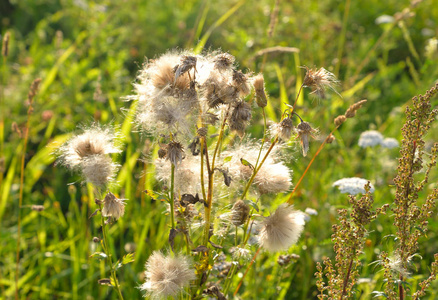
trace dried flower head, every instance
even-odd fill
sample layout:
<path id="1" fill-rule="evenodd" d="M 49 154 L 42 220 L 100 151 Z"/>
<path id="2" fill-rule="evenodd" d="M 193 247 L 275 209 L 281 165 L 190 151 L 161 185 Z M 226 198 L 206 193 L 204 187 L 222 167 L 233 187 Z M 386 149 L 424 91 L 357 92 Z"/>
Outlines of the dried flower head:
<path id="1" fill-rule="evenodd" d="M 339 115 L 339 116 L 335 118 L 334 122 L 335 126 L 339 126 L 345 122 L 347 118 L 345 115 Z"/>
<path id="2" fill-rule="evenodd" d="M 345 114 L 346 119 L 347 118 L 351 118 L 355 116 L 358 109 L 359 109 L 368 101 L 366 100 L 361 100 L 351 105 L 347 110 Z"/>
<path id="3" fill-rule="evenodd" d="M 159 299 L 177 296 L 184 288 L 190 284 L 190 281 L 196 279 L 195 273 L 190 264 L 188 257 L 181 255 L 176 255 L 175 257 L 165 256 L 161 253 L 156 251 L 152 253 L 147 262 L 145 274 L 146 278 L 146 282 L 140 286 L 140 290 L 147 291 L 147 295 L 154 299 Z"/>
<path id="4" fill-rule="evenodd" d="M 295 129 L 293 125 L 293 120 L 289 117 L 285 117 L 280 123 L 276 123 L 270 126 L 270 131 L 271 135 L 276 136 L 277 136 L 282 140 L 287 142 L 290 138 Z"/>
<path id="5" fill-rule="evenodd" d="M 107 184 L 114 179 L 115 173 L 118 167 L 112 160 L 109 154 L 113 153 L 117 153 L 121 151 L 119 147 L 114 144 L 115 135 L 114 130 L 110 127 L 100 127 L 97 125 L 92 125 L 90 129 L 85 129 L 83 134 L 75 136 L 60 147 L 58 151 L 59 157 L 57 161 L 72 170 L 81 172 L 86 181 L 92 183 L 97 186 L 102 186 Z"/>
<path id="6" fill-rule="evenodd" d="M 253 85 L 255 90 L 256 100 L 257 105 L 262 108 L 267 106 L 267 100 L 268 102 L 267 96 L 265 90 L 264 82 L 264 78 L 262 74 L 261 73 L 254 77 L 253 81 Z"/>
<path id="7" fill-rule="evenodd" d="M 309 138 L 311 137 L 315 138 L 312 134 L 316 132 L 316 130 L 311 127 L 309 123 L 302 121 L 297 127 L 297 137 L 300 138 L 300 143 L 302 147 L 303 155 L 304 156 L 306 156 L 309 149 Z"/>
<path id="8" fill-rule="evenodd" d="M 246 96 L 250 93 L 251 89 L 250 85 L 248 81 L 248 75 L 244 73 L 239 70 L 233 70 L 232 80 L 235 87 L 239 93 L 242 97 Z"/>
<path id="9" fill-rule="evenodd" d="M 249 205 L 247 204 L 242 200 L 238 200 L 233 206 L 231 212 L 231 223 L 236 226 L 239 226 L 245 223 L 249 215 L 250 209 Z"/>
<path id="10" fill-rule="evenodd" d="M 236 103 L 233 108 L 229 122 L 230 129 L 236 131 L 241 136 L 243 136 L 245 130 L 251 118 L 251 106 L 247 103 L 245 101 L 241 100 Z"/>
<path id="11" fill-rule="evenodd" d="M 184 152 L 182 144 L 178 142 L 174 141 L 171 141 L 167 146 L 167 153 L 166 157 L 174 166 L 178 166 L 181 162 L 182 161 Z"/>
<path id="12" fill-rule="evenodd" d="M 286 250 L 298 241 L 305 224 L 304 215 L 302 212 L 294 210 L 292 206 L 282 205 L 271 215 L 263 220 L 263 226 L 259 235 L 259 242 L 262 247 L 269 251 L 277 251 Z"/>
<path id="13" fill-rule="evenodd" d="M 280 160 L 280 147 L 275 147 L 274 149 L 266 159 L 254 179 L 253 184 L 256 187 L 260 193 L 278 193 L 287 191 L 290 187 L 291 183 L 291 170 Z M 231 157 L 231 160 L 225 163 L 225 167 L 229 169 L 229 174 L 233 180 L 234 184 L 247 181 L 251 177 L 253 170 L 250 166 L 242 164 L 240 159 L 244 159 L 253 165 L 256 163 L 260 149 L 260 145 L 249 142 L 237 146 L 233 149 L 223 152 L 223 157 Z M 267 149 L 264 149 L 261 154 L 261 158 L 266 153 Z"/>
<path id="14" fill-rule="evenodd" d="M 303 86 L 311 88 L 312 90 L 311 94 L 313 94 L 322 99 L 326 98 L 325 90 L 329 89 L 333 90 L 338 96 L 339 94 L 334 87 L 340 82 L 336 78 L 334 74 L 330 72 L 323 68 L 318 69 L 310 69 L 307 67 L 305 67 L 307 71 L 303 82 Z"/>
<path id="15" fill-rule="evenodd" d="M 215 68 L 221 71 L 230 69 L 233 65 L 235 60 L 235 57 L 228 53 L 221 53 L 217 55 L 213 58 L 213 60 Z"/>
<path id="16" fill-rule="evenodd" d="M 105 197 L 103 201 L 103 204 L 102 215 L 106 217 L 112 217 L 116 219 L 118 219 L 124 215 L 125 207 L 125 203 L 126 199 L 120 199 L 116 198 L 116 196 L 110 192 L 108 192 Z"/>
<path id="17" fill-rule="evenodd" d="M 358 145 L 363 148 L 369 147 L 373 147 L 379 145 L 383 142 L 383 136 L 380 132 L 373 130 L 368 131 L 362 132 L 359 138 Z"/>
<path id="18" fill-rule="evenodd" d="M 361 178 L 355 177 L 351 177 L 353 178 L 343 178 L 333 183 L 333 187 L 334 186 L 338 187 L 341 193 L 346 193 L 351 195 L 364 194 L 366 193 L 365 187 L 368 183 L 368 180 Z M 374 187 L 370 183 L 370 192 L 374 192 Z"/>

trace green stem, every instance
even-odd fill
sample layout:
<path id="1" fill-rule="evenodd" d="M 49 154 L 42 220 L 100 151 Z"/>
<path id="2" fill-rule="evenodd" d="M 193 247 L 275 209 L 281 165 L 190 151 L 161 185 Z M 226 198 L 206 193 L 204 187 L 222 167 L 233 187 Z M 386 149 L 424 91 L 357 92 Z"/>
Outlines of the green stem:
<path id="1" fill-rule="evenodd" d="M 103 247 L 106 255 L 107 255 L 110 267 L 110 270 L 111 276 L 113 280 L 115 289 L 116 289 L 119 299 L 123 300 L 123 296 L 120 289 L 116 274 L 116 270 L 115 269 L 112 261 L 112 257 L 109 245 L 108 238 L 106 230 L 106 225 L 104 216 L 103 216 L 101 212 L 101 223 L 102 229 L 103 243 Z M 102 213 L 102 205 L 100 205 L 100 210 Z"/>
<path id="2" fill-rule="evenodd" d="M 171 165 L 171 183 L 170 198 L 169 200 L 170 204 L 171 216 L 171 220 L 172 228 L 175 229 L 175 218 L 174 213 L 175 215 L 174 208 L 174 179 L 175 167 L 172 162 Z"/>

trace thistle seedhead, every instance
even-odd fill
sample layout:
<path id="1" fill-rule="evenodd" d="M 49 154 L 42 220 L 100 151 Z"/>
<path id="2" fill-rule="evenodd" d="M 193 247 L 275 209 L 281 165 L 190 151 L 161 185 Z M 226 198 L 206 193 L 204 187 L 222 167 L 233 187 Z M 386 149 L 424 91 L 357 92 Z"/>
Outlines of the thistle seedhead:
<path id="1" fill-rule="evenodd" d="M 322 99 L 326 98 L 325 90 L 329 89 L 333 90 L 338 96 L 339 94 L 334 87 L 340 83 L 336 78 L 334 74 L 330 72 L 323 68 L 318 69 L 310 69 L 305 66 L 305 68 L 307 71 L 303 82 L 303 86 L 311 88 L 312 90 L 311 94 L 313 94 Z"/>
<path id="2" fill-rule="evenodd" d="M 235 57 L 228 53 L 221 53 L 217 55 L 213 58 L 213 60 L 215 68 L 219 70 L 220 71 L 228 70 L 231 69 L 235 61 Z"/>
<path id="3" fill-rule="evenodd" d="M 307 122 L 302 121 L 297 127 L 297 137 L 300 138 L 300 142 L 302 147 L 303 155 L 304 156 L 306 156 L 309 149 L 309 138 L 314 136 L 312 134 L 316 132 L 316 130 L 312 128 L 310 124 Z"/>
<path id="4" fill-rule="evenodd" d="M 153 299 L 159 299 L 177 296 L 184 288 L 190 284 L 190 281 L 196 279 L 195 273 L 191 266 L 189 258 L 182 255 L 176 255 L 175 257 L 165 256 L 161 253 L 156 251 L 152 253 L 147 262 L 145 274 L 146 278 L 146 282 L 140 286 L 141 290 L 146 291 L 149 296 Z"/>
<path id="5" fill-rule="evenodd" d="M 267 106 L 267 100 L 268 102 L 267 96 L 265 91 L 264 80 L 263 76 L 261 73 L 254 77 L 253 82 L 256 98 L 256 102 L 259 107 L 263 108 Z"/>
<path id="6" fill-rule="evenodd" d="M 233 108 L 229 122 L 230 129 L 236 131 L 241 136 L 243 136 L 245 130 L 251 118 L 251 106 L 247 103 L 242 100 L 237 102 Z"/>
<path id="7" fill-rule="evenodd" d="M 303 212 L 295 211 L 292 206 L 282 205 L 271 215 L 263 220 L 263 226 L 259 235 L 259 244 L 265 249 L 272 252 L 277 251 L 286 250 L 298 241 L 305 224 Z"/>
<path id="8" fill-rule="evenodd" d="M 167 146 L 167 155 L 166 157 L 175 167 L 179 165 L 181 162 L 183 158 L 184 154 L 184 150 L 182 144 L 178 142 L 174 141 L 171 141 Z"/>
<path id="9" fill-rule="evenodd" d="M 238 200 L 233 206 L 231 212 L 231 223 L 236 226 L 238 226 L 243 225 L 246 221 L 249 215 L 250 209 L 249 205 L 247 204 L 242 200 Z"/>
<path id="10" fill-rule="evenodd" d="M 114 217 L 112 218 L 118 219 L 124 215 L 125 209 L 125 203 L 126 199 L 120 199 L 116 198 L 116 196 L 110 192 L 108 192 L 103 201 L 103 205 L 102 214 L 105 217 Z"/>

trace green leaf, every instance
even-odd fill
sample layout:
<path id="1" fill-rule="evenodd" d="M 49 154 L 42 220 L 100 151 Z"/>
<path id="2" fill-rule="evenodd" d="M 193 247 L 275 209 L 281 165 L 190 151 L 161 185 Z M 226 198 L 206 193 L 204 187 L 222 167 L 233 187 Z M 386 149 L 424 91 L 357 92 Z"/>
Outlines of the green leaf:
<path id="1" fill-rule="evenodd" d="M 228 156 L 224 158 L 224 163 L 231 161 L 232 157 L 233 156 Z"/>
<path id="2" fill-rule="evenodd" d="M 122 260 L 122 264 L 125 265 L 134 261 L 135 260 L 134 257 L 134 253 L 129 253 L 124 256 L 123 256 Z"/>
<path id="3" fill-rule="evenodd" d="M 254 170 L 254 166 L 246 160 L 242 158 L 240 160 L 243 165 L 246 166 L 250 167 L 253 171 Z"/>
<path id="4" fill-rule="evenodd" d="M 91 257 L 95 257 L 100 260 L 108 258 L 107 257 L 107 255 L 105 253 L 101 252 L 96 252 L 91 255 L 89 256 Z"/>
<path id="5" fill-rule="evenodd" d="M 254 202 L 250 200 L 243 200 L 246 204 L 250 206 L 258 212 L 259 212 L 259 208 L 257 204 L 257 203 Z"/>

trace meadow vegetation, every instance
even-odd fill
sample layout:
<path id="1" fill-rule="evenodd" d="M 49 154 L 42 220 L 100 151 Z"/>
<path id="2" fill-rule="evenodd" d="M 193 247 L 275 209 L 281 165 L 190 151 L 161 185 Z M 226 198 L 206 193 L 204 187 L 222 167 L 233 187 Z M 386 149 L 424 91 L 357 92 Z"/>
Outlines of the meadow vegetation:
<path id="1" fill-rule="evenodd" d="M 438 7 L 434 0 L 416 1 L 252 1 L 180 1 L 158 0 L 98 1 L 60 0 L 46 1 L 23 0 L 0 3 L 0 30 L 2 41 L 0 72 L 0 299 L 136 299 L 161 297 L 239 299 L 437 299 L 438 282 L 434 280 L 438 269 L 437 169 L 438 141 L 437 109 Z M 170 285 L 160 279 L 171 274 Z"/>

